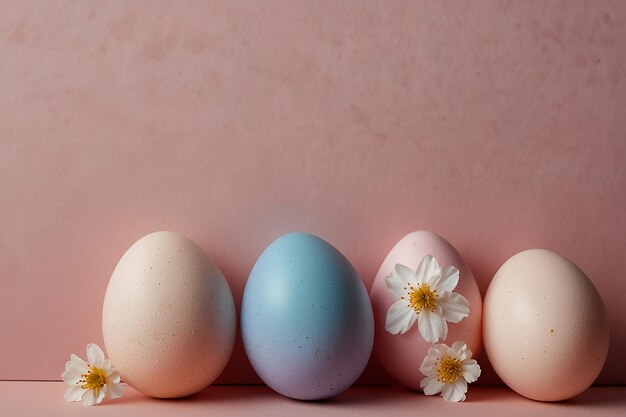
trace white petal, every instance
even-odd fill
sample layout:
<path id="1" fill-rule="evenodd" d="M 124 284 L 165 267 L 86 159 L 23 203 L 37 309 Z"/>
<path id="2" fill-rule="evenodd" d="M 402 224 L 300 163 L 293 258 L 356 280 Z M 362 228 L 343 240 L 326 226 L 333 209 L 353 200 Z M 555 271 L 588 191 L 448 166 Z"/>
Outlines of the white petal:
<path id="1" fill-rule="evenodd" d="M 81 378 L 81 374 L 84 373 L 74 367 L 71 362 L 67 361 L 65 371 L 61 375 L 62 379 L 65 384 L 71 385 L 75 385 Z"/>
<path id="2" fill-rule="evenodd" d="M 463 395 L 460 401 L 465 401 L 466 397 L 465 393 L 466 394 L 468 390 L 468 385 L 466 381 L 462 378 L 458 378 L 454 385 L 455 385 L 455 390 L 463 392 Z"/>
<path id="3" fill-rule="evenodd" d="M 453 344 L 451 348 L 454 353 L 454 357 L 455 355 L 461 362 L 466 361 L 466 360 L 471 358 L 473 354 L 471 350 L 469 349 L 465 343 L 461 341 L 458 341 Z"/>
<path id="4" fill-rule="evenodd" d="M 81 358 L 74 354 L 71 354 L 70 362 L 78 369 L 81 369 L 88 370 L 88 363 Z"/>
<path id="5" fill-rule="evenodd" d="M 87 353 L 88 362 L 92 365 L 100 368 L 102 367 L 102 363 L 105 359 L 104 354 L 102 350 L 98 345 L 94 343 L 88 344 L 86 349 Z"/>
<path id="6" fill-rule="evenodd" d="M 440 339 L 445 340 L 448 330 L 447 325 L 441 313 L 441 309 L 438 307 L 436 311 L 432 312 L 428 310 L 423 310 L 418 316 L 418 326 L 420 333 L 425 340 L 431 343 L 435 343 Z"/>
<path id="7" fill-rule="evenodd" d="M 83 405 L 90 406 L 96 405 L 101 403 L 105 397 L 107 390 L 106 384 L 102 389 L 98 390 L 88 390 L 87 394 L 83 397 Z"/>
<path id="8" fill-rule="evenodd" d="M 438 263 L 433 256 L 427 254 L 421 261 L 419 265 L 415 274 L 416 280 L 418 285 L 429 283 L 431 278 L 436 275 L 438 275 L 439 267 Z"/>
<path id="9" fill-rule="evenodd" d="M 433 395 L 441 392 L 445 385 L 435 377 L 428 377 L 421 380 L 420 384 L 420 388 L 423 390 L 425 395 Z"/>
<path id="10" fill-rule="evenodd" d="M 469 301 L 463 296 L 455 292 L 443 292 L 439 297 L 437 301 L 438 305 L 442 308 L 444 318 L 448 321 L 454 323 L 460 322 L 463 318 L 468 317 L 470 311 L 469 306 Z"/>
<path id="11" fill-rule="evenodd" d="M 466 360 L 462 362 L 462 375 L 465 380 L 469 383 L 475 382 L 479 377 L 481 375 L 481 371 L 480 367 L 475 360 L 471 359 L 472 360 Z"/>
<path id="12" fill-rule="evenodd" d="M 96 404 L 100 404 L 103 400 L 106 394 L 107 390 L 107 386 L 106 385 L 100 389 L 96 398 Z"/>
<path id="13" fill-rule="evenodd" d="M 457 358 L 462 361 L 467 358 L 462 358 L 460 357 L 464 355 L 467 350 L 467 346 L 464 342 L 460 341 L 455 341 L 449 349 L 448 351 L 448 355 L 453 356 Z"/>
<path id="14" fill-rule="evenodd" d="M 405 333 L 413 326 L 417 317 L 414 310 L 407 306 L 407 300 L 398 300 L 390 307 L 387 313 L 385 326 L 385 330 L 392 334 Z"/>
<path id="15" fill-rule="evenodd" d="M 443 358 L 447 356 L 448 352 L 449 349 L 447 345 L 443 343 L 439 343 L 431 346 L 428 351 L 428 355 L 433 357 L 437 359 L 438 360 Z"/>
<path id="16" fill-rule="evenodd" d="M 397 277 L 402 283 L 403 287 L 406 287 L 408 284 L 415 287 L 418 283 L 416 279 L 415 273 L 408 267 L 404 265 L 400 264 L 395 264 L 394 271 Z M 402 291 L 405 293 L 408 291 Z"/>
<path id="17" fill-rule="evenodd" d="M 440 292 L 449 291 L 449 292 L 453 291 L 456 287 L 458 283 L 459 279 L 459 270 L 453 266 L 446 266 L 441 269 L 441 273 L 438 280 L 435 284 L 435 288 Z"/>
<path id="18" fill-rule="evenodd" d="M 64 399 L 67 401 L 80 401 L 83 396 L 86 392 L 86 390 L 85 390 L 78 385 L 74 384 L 76 385 L 69 386 L 66 391 L 64 395 Z"/>
<path id="19" fill-rule="evenodd" d="M 427 355 L 424 359 L 419 369 L 424 375 L 429 376 L 435 376 L 436 374 L 436 367 L 438 360 L 435 356 Z"/>
<path id="20" fill-rule="evenodd" d="M 443 398 L 451 402 L 457 402 L 465 400 L 465 394 L 467 391 L 467 385 L 466 381 L 462 378 L 458 378 L 454 384 L 445 384 L 442 393 Z"/>
<path id="21" fill-rule="evenodd" d="M 407 331 L 411 329 L 417 321 L 418 319 L 418 315 L 416 314 L 412 314 L 414 315 L 410 315 L 410 320 L 407 326 Z"/>
<path id="22" fill-rule="evenodd" d="M 441 270 L 437 269 L 430 275 L 425 277 L 424 282 L 426 284 L 434 291 L 437 287 L 437 283 L 439 282 L 441 274 Z"/>
<path id="23" fill-rule="evenodd" d="M 424 359 L 422 363 L 422 366 L 433 366 L 437 364 L 438 360 L 435 356 L 428 354 Z"/>
<path id="24" fill-rule="evenodd" d="M 86 406 L 90 406 L 98 404 L 97 403 L 97 398 L 96 394 L 94 390 L 85 390 L 85 394 L 82 398 L 82 404 Z"/>
<path id="25" fill-rule="evenodd" d="M 407 287 L 407 282 L 401 278 L 399 274 L 392 270 L 392 273 L 385 277 L 385 281 L 387 288 L 394 296 L 394 297 L 399 298 L 407 294 L 407 290 L 403 289 Z"/>
<path id="26" fill-rule="evenodd" d="M 114 368 L 110 367 L 107 374 L 107 380 L 108 380 L 114 383 L 119 383 L 121 378 L 120 377 L 119 371 L 118 371 Z"/>
<path id="27" fill-rule="evenodd" d="M 420 366 L 419 370 L 426 376 L 436 376 L 437 374 L 436 366 L 437 366 L 438 359 L 433 356 L 429 355 L 427 355 Z"/>
<path id="28" fill-rule="evenodd" d="M 429 365 L 425 366 L 421 366 L 419 369 L 422 374 L 428 377 L 436 377 L 437 375 L 437 370 L 436 366 L 432 365 Z"/>
<path id="29" fill-rule="evenodd" d="M 123 385 L 119 383 L 114 383 L 110 382 L 108 383 L 107 384 L 109 397 L 113 399 L 122 397 L 124 389 Z"/>
<path id="30" fill-rule="evenodd" d="M 466 346 L 464 350 L 461 353 L 459 357 L 460 361 L 464 361 L 471 358 L 473 354 L 471 350 Z"/>
<path id="31" fill-rule="evenodd" d="M 65 369 L 61 376 L 64 383 L 72 385 L 76 383 L 80 379 L 82 374 L 86 373 L 89 369 L 87 363 L 72 353 L 70 361 L 67 361 L 65 365 Z"/>
<path id="32" fill-rule="evenodd" d="M 65 371 L 67 371 L 71 370 L 75 372 L 82 373 L 84 373 L 89 370 L 88 364 L 84 361 L 76 356 L 77 355 L 72 354 L 70 361 L 65 362 Z"/>
<path id="33" fill-rule="evenodd" d="M 100 368 L 108 372 L 110 368 L 111 370 L 111 363 L 110 359 L 106 359 L 102 361 L 101 364 Z"/>

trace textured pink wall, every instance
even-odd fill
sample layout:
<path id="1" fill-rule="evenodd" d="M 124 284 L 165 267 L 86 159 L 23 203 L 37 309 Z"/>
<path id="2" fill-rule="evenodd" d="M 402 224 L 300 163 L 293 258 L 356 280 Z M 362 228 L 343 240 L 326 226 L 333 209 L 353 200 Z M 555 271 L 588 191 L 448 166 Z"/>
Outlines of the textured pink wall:
<path id="1" fill-rule="evenodd" d="M 604 298 L 611 319 L 612 343 L 600 383 L 626 383 L 626 332 L 626 278 L 626 3 L 605 1 L 521 2 L 228 2 L 7 2 L 0 5 L 0 379 L 57 379 L 71 351 L 81 353 L 89 340 L 101 343 L 100 309 L 108 279 L 119 257 L 140 236 L 159 229 L 177 230 L 198 242 L 226 273 L 239 304 L 247 275 L 263 248 L 281 233 L 303 229 L 324 237 L 348 255 L 369 287 L 388 250 L 408 231 L 427 228 L 443 235 L 459 249 L 475 273 L 483 294 L 496 269 L 515 252 L 532 247 L 547 247 L 570 258 L 589 274 Z M 240 345 L 221 382 L 256 381 Z M 364 380 L 382 380 L 382 372 L 373 365 Z M 495 381 L 488 371 L 482 382 Z"/>

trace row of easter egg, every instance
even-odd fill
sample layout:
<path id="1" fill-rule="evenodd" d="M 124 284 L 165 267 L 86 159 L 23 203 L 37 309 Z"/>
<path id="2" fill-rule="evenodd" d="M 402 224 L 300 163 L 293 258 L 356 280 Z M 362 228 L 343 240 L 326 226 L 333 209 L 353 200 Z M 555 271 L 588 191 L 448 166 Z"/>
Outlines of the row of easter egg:
<path id="1" fill-rule="evenodd" d="M 327 398 L 340 393 L 354 383 L 367 365 L 372 349 L 388 374 L 404 386 L 418 390 L 422 376 L 418 369 L 431 344 L 425 341 L 416 328 L 396 336 L 384 330 L 387 310 L 396 301 L 384 281 L 398 263 L 415 270 L 426 255 L 431 255 L 442 265 L 450 265 L 459 269 L 459 283 L 455 290 L 469 301 L 470 313 L 462 322 L 449 324 L 448 341 L 464 341 L 473 352 L 480 352 L 482 344 L 497 374 L 516 392 L 533 399 L 551 401 L 569 398 L 585 390 L 599 374 L 608 351 L 608 322 L 601 297 L 585 274 L 570 261 L 548 250 L 529 250 L 513 256 L 497 272 L 488 289 L 484 304 L 473 274 L 457 251 L 444 239 L 433 233 L 420 231 L 409 234 L 399 241 L 384 260 L 369 294 L 351 263 L 328 242 L 307 233 L 292 233 L 278 238 L 265 249 L 252 269 L 243 294 L 240 325 L 245 350 L 255 371 L 268 386 L 288 397 L 307 400 Z M 165 398 L 188 396 L 210 385 L 224 369 L 232 353 L 237 327 L 235 306 L 231 290 L 221 271 L 193 241 L 173 232 L 155 232 L 140 239 L 122 256 L 109 282 L 103 306 L 103 332 L 107 353 L 127 384 L 149 396 Z"/>

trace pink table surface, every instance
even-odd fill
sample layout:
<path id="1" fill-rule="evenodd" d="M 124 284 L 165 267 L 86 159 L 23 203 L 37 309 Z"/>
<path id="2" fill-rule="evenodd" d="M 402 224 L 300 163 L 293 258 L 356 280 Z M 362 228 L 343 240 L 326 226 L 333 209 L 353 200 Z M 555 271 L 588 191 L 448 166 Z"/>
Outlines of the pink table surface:
<path id="1" fill-rule="evenodd" d="M 304 402 L 288 399 L 263 386 L 213 386 L 192 397 L 176 400 L 160 400 L 146 397 L 128 388 L 123 398 L 93 407 L 85 407 L 77 403 L 68 403 L 63 400 L 64 385 L 58 382 L 0 382 L 0 414 L 4 416 L 65 416 L 103 415 L 121 417 L 142 415 L 159 416 L 270 416 L 274 417 L 291 416 L 305 417 L 310 416 L 403 416 L 407 415 L 434 416 L 440 415 L 465 417 L 494 416 L 528 417 L 529 415 L 545 417 L 558 416 L 596 416 L 601 417 L 616 416 L 623 417 L 626 412 L 626 387 L 594 387 L 572 400 L 558 403 L 542 403 L 526 399 L 503 387 L 471 387 L 465 403 L 448 403 L 440 397 L 429 397 L 402 389 L 382 386 L 354 387 L 331 400 L 316 402 Z"/>
<path id="2" fill-rule="evenodd" d="M 587 272 L 601 293 L 610 316 L 612 336 L 608 360 L 598 383 L 626 384 L 626 302 L 626 2 L 610 1 L 233 1 L 0 1 L 0 379 L 58 379 L 70 352 L 82 354 L 88 341 L 102 343 L 100 319 L 103 294 L 117 260 L 137 238 L 161 228 L 181 232 L 197 242 L 224 271 L 239 306 L 247 277 L 260 252 L 277 236 L 295 230 L 310 231 L 330 241 L 352 261 L 368 288 L 389 249 L 406 233 L 425 228 L 445 236 L 464 256 L 484 293 L 496 269 L 515 252 L 539 246 L 563 253 Z M 258 382 L 238 340 L 232 361 L 219 381 L 223 383 Z M 361 381 L 388 381 L 381 369 L 372 362 Z M 42 385 L 60 412 L 80 410 L 57 402 L 56 385 Z M 482 383 L 498 382 L 484 357 Z M 403 408 L 432 402 L 400 395 Z M 310 405 L 287 403 L 296 410 L 320 410 Z M 263 399 L 258 406 L 278 401 L 256 390 Z M 471 403 L 457 410 L 485 407 Z M 522 408 L 539 404 L 514 401 Z M 145 402 L 121 404 L 120 409 Z"/>

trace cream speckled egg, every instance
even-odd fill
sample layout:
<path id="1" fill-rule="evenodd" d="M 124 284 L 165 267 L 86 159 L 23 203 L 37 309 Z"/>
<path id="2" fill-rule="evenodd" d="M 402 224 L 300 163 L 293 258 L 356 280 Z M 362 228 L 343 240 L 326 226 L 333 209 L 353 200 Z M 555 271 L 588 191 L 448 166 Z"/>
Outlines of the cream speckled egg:
<path id="1" fill-rule="evenodd" d="M 102 320 L 105 345 L 113 365 L 120 371 L 123 380 L 138 391 L 150 396 L 164 398 L 180 397 L 196 393 L 213 382 L 226 366 L 233 349 L 236 331 L 236 316 L 233 298 L 227 282 L 218 268 L 195 243 L 185 237 L 173 232 L 156 232 L 141 238 L 121 258 L 112 275 L 105 295 Z"/>
<path id="2" fill-rule="evenodd" d="M 520 394 L 532 399 L 544 401 L 555 401 L 567 399 L 579 394 L 589 387 L 600 373 L 607 355 L 609 340 L 609 325 L 602 299 L 590 279 L 571 261 L 551 251 L 539 249 L 532 249 L 517 254 L 504 263 L 493 278 L 485 297 L 483 315 L 483 337 L 485 350 L 496 372 L 507 385 Z"/>

